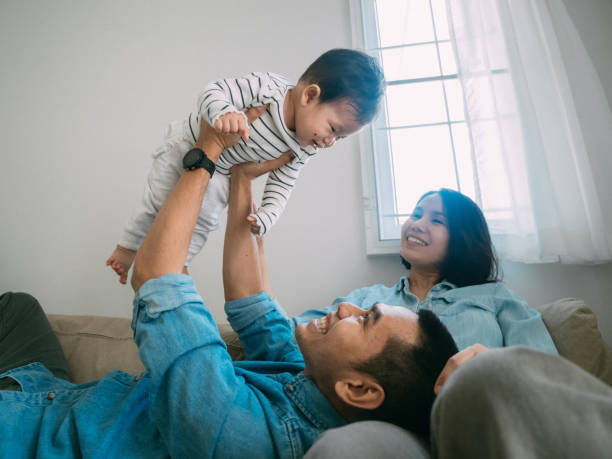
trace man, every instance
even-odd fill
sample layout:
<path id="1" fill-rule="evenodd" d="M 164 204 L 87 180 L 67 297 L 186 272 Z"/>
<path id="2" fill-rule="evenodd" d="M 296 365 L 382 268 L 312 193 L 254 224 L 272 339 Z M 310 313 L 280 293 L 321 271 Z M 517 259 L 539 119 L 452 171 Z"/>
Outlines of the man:
<path id="1" fill-rule="evenodd" d="M 0 457 L 40 455 L 46 457 L 94 456 L 117 457 L 301 457 L 323 430 L 361 419 L 382 419 L 426 433 L 434 383 L 447 359 L 457 351 L 453 340 L 435 316 L 425 313 L 417 315 L 402 308 L 380 305 L 369 313 L 346 303 L 338 312 L 300 327 L 296 334 L 299 349 L 293 342 L 290 324 L 277 303 L 272 299 L 261 247 L 252 235 L 247 219 L 251 211 L 250 180 L 287 162 L 288 156 L 262 164 L 242 164 L 232 174 L 223 268 L 227 316 L 234 329 L 238 332 L 249 361 L 232 363 L 211 315 L 194 286 L 193 280 L 182 273 L 190 239 L 216 159 L 237 137 L 221 137 L 205 125 L 196 146 L 207 153 L 195 152 L 196 161 L 185 171 L 158 214 L 135 259 L 132 285 L 135 291 L 133 321 L 134 337 L 147 372 L 137 377 L 114 371 L 95 384 L 75 386 L 55 377 L 42 365 L 34 362 L 0 374 L 0 379 L 13 379 L 22 391 L 0 391 Z M 251 122 L 260 112 L 252 108 L 247 114 Z"/>
<path id="2" fill-rule="evenodd" d="M 467 459 L 560 458 L 609 458 L 612 450 L 612 387 L 562 357 L 519 346 L 488 350 L 480 345 L 466 349 L 455 355 L 446 367 L 436 388 L 438 395 L 432 411 L 431 436 L 431 448 L 409 432 L 386 423 L 377 421 L 359 422 L 327 431 L 308 452 L 304 459 L 363 459 L 375 457 L 380 459 L 404 457 L 411 459 L 451 458 Z"/>

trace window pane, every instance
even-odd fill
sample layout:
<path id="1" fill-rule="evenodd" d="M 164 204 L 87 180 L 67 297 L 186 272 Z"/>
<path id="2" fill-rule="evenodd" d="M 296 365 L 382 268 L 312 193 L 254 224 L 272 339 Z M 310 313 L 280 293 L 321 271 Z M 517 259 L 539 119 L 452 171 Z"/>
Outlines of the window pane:
<path id="1" fill-rule="evenodd" d="M 457 74 L 457 68 L 456 64 L 455 55 L 450 42 L 444 43 L 439 43 L 440 57 L 442 65 L 443 73 L 445 75 Z"/>
<path id="2" fill-rule="evenodd" d="M 432 127 L 409 128 L 390 131 L 394 179 L 396 186 L 397 208 L 398 213 L 410 213 L 419 197 L 426 191 L 442 187 L 457 188 L 448 126 L 430 126 Z"/>
<path id="3" fill-rule="evenodd" d="M 404 44 L 425 42 L 434 40 L 433 27 L 428 0 L 378 0 L 376 4 L 378 20 L 378 28 L 381 47 L 391 46 Z"/>
<path id="4" fill-rule="evenodd" d="M 387 87 L 386 96 L 389 125 L 393 127 L 420 124 L 443 122 L 447 122 L 441 81 L 426 82 L 391 86 Z"/>
<path id="5" fill-rule="evenodd" d="M 437 40 L 442 40 L 449 39 L 449 32 L 448 21 L 446 13 L 446 0 L 431 0 L 433 10 L 434 14 L 434 18 L 437 36 Z"/>
<path id="6" fill-rule="evenodd" d="M 444 80 L 444 83 L 449 111 L 449 116 L 451 121 L 461 121 L 465 119 L 464 104 L 463 94 L 460 83 L 457 79 Z"/>
<path id="7" fill-rule="evenodd" d="M 382 62 L 386 81 L 402 80 L 436 76 L 440 75 L 438 59 L 435 44 L 420 45 L 382 50 Z"/>

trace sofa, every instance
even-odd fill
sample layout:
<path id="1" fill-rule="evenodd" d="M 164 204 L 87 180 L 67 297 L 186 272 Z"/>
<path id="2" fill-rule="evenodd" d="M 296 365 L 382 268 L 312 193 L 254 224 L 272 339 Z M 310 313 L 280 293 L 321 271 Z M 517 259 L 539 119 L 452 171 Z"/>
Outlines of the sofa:
<path id="1" fill-rule="evenodd" d="M 61 315 L 49 314 L 48 317 L 52 327 L 59 339 L 67 359 L 72 381 L 77 384 L 102 378 L 109 371 L 117 369 L 133 374 L 140 374 L 144 368 L 139 358 L 130 325 L 131 319 L 94 316 Z M 543 320 L 560 354 L 608 384 L 612 386 L 612 350 L 603 339 L 598 328 L 596 316 L 581 299 L 565 298 L 535 308 L 542 314 Z M 233 360 L 244 360 L 244 354 L 241 343 L 236 334 L 227 323 L 221 323 L 217 326 Z"/>

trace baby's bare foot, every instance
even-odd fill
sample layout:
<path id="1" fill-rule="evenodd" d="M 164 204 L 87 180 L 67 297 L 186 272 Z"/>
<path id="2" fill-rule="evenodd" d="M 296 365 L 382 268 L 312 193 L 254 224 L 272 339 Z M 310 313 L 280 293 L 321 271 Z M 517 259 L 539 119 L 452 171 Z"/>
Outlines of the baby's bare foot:
<path id="1" fill-rule="evenodd" d="M 111 256 L 106 260 L 106 265 L 111 267 L 119 276 L 119 282 L 126 285 L 128 272 L 136 254 L 136 251 L 117 245 Z"/>

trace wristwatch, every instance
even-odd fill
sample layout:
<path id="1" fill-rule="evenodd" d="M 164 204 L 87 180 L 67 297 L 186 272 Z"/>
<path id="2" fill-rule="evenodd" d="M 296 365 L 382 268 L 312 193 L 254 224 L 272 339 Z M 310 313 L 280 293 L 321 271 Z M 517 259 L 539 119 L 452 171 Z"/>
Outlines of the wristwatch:
<path id="1" fill-rule="evenodd" d="M 194 170 L 198 168 L 203 168 L 208 171 L 211 177 L 215 171 L 215 163 L 208 158 L 203 150 L 199 148 L 193 148 L 186 153 L 183 159 L 183 168 L 189 170 Z"/>

